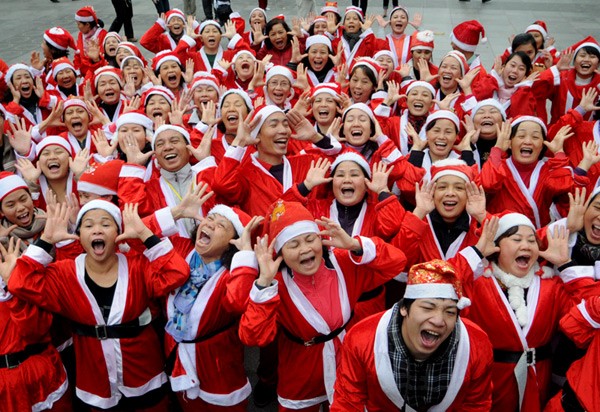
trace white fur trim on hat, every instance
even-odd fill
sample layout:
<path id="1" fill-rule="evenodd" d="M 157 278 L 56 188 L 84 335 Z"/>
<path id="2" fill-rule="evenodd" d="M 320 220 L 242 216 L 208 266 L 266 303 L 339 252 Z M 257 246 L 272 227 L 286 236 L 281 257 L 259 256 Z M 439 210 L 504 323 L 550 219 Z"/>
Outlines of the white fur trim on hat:
<path id="1" fill-rule="evenodd" d="M 509 213 L 505 215 L 500 217 L 498 224 L 498 229 L 494 238 L 494 242 L 502 235 L 507 232 L 511 228 L 517 226 L 525 226 L 531 228 L 535 232 L 536 228 L 528 217 L 522 214 L 518 213 Z"/>
<path id="2" fill-rule="evenodd" d="M 401 6 L 400 5 L 393 8 L 390 14 L 390 21 L 393 14 L 399 11 L 403 11 L 406 15 L 408 18 L 409 14 L 407 7 Z"/>
<path id="3" fill-rule="evenodd" d="M 314 221 L 305 220 L 301 221 L 298 221 L 289 226 L 285 228 L 276 236 L 274 246 L 275 252 L 279 252 L 285 243 L 294 238 L 301 235 L 311 233 L 319 233 L 319 229 L 317 224 Z"/>
<path id="4" fill-rule="evenodd" d="M 528 33 L 532 31 L 536 31 L 541 33 L 544 39 L 546 39 L 548 35 L 547 31 L 540 25 L 538 24 L 532 24 L 526 28 L 525 32 Z"/>
<path id="5" fill-rule="evenodd" d="M 7 83 L 11 82 L 12 78 L 12 77 L 17 70 L 26 70 L 31 76 L 33 78 L 35 77 L 30 67 L 26 65 L 21 63 L 17 63 L 10 66 L 6 73 L 6 81 Z"/>
<path id="6" fill-rule="evenodd" d="M 243 50 L 238 51 L 233 57 L 231 61 L 233 63 L 235 63 L 236 59 L 242 55 L 246 54 L 252 57 L 253 60 L 256 60 L 256 58 L 254 54 L 251 51 L 243 49 Z"/>
<path id="7" fill-rule="evenodd" d="M 441 61 L 448 57 L 451 57 L 458 61 L 459 64 L 461 68 L 461 74 L 464 75 L 469 69 L 468 63 L 466 58 L 462 52 L 455 50 L 451 50 L 443 57 Z"/>
<path id="8" fill-rule="evenodd" d="M 453 285 L 449 283 L 421 283 L 419 284 L 410 284 L 406 286 L 404 298 L 410 299 L 433 298 L 437 298 L 458 300 L 459 298 Z"/>
<path id="9" fill-rule="evenodd" d="M 185 24 L 186 19 L 185 16 L 185 15 L 180 9 L 174 8 L 172 10 L 171 8 L 169 15 L 166 20 L 166 23 L 170 23 L 169 22 L 172 18 L 177 17 L 183 20 Z"/>
<path id="10" fill-rule="evenodd" d="M 169 61 L 173 61 L 177 63 L 181 66 L 181 62 L 178 57 L 174 55 L 169 53 L 165 53 L 165 55 L 158 60 L 154 66 L 154 70 L 159 70 L 161 65 Z"/>
<path id="11" fill-rule="evenodd" d="M 117 195 L 117 192 L 106 187 L 102 186 L 86 181 L 81 180 L 77 182 L 77 192 L 85 192 L 95 194 L 99 196 Z"/>
<path id="12" fill-rule="evenodd" d="M 308 50 L 312 45 L 319 44 L 323 44 L 327 46 L 330 52 L 331 50 L 332 52 L 332 45 L 331 40 L 327 37 L 323 35 L 314 35 L 312 36 L 311 36 L 306 39 L 305 48 L 308 52 Z"/>
<path id="13" fill-rule="evenodd" d="M 519 116 L 519 117 L 513 120 L 511 124 L 511 128 L 521 123 L 529 121 L 532 122 L 537 123 L 543 130 L 546 135 L 547 135 L 547 127 L 545 123 L 539 118 L 535 116 Z"/>
<path id="14" fill-rule="evenodd" d="M 252 138 L 256 139 L 265 121 L 272 115 L 277 113 L 281 113 L 286 114 L 283 110 L 278 107 L 274 105 L 268 105 L 263 107 L 255 114 L 254 118 L 261 117 L 258 123 L 255 127 L 251 132 Z"/>
<path id="15" fill-rule="evenodd" d="M 145 95 L 144 102 L 143 102 L 145 107 L 147 103 L 151 96 L 155 95 L 159 95 L 165 98 L 169 103 L 171 106 L 171 104 L 175 98 L 174 94 L 168 89 L 166 87 L 162 86 L 154 86 L 147 90 L 147 91 Z"/>
<path id="16" fill-rule="evenodd" d="M 82 219 L 87 212 L 94 210 L 100 209 L 106 211 L 114 220 L 117 224 L 120 233 L 122 229 L 122 217 L 120 209 L 112 203 L 105 200 L 95 199 L 85 204 L 80 210 L 77 216 L 76 223 L 76 227 L 79 228 Z"/>
<path id="17" fill-rule="evenodd" d="M 447 158 L 435 162 L 431 165 L 438 168 L 449 167 L 436 173 L 431 178 L 431 182 L 434 182 L 440 178 L 444 176 L 449 176 L 449 175 L 458 177 L 466 181 L 467 183 L 471 181 L 467 174 L 457 169 L 451 167 L 462 167 L 467 168 L 469 167 L 465 161 L 459 159 L 455 159 Z"/>
<path id="18" fill-rule="evenodd" d="M 393 59 L 393 55 L 391 51 L 387 50 L 379 50 L 373 57 L 373 59 L 377 60 L 380 57 L 385 56 L 389 57 Z"/>
<path id="19" fill-rule="evenodd" d="M 174 125 L 166 124 L 159 127 L 154 133 L 151 143 L 152 149 L 154 150 L 155 141 L 159 135 L 163 132 L 168 131 L 174 131 L 180 133 L 184 138 L 189 145 L 191 143 L 190 139 L 190 135 L 188 131 L 182 127 Z"/>
<path id="20" fill-rule="evenodd" d="M 215 89 L 218 95 L 220 94 L 220 90 L 215 80 L 217 80 L 210 77 L 205 77 L 204 76 L 194 79 L 194 80 L 190 89 L 191 90 L 193 90 L 198 87 L 202 85 L 210 86 L 211 87 Z"/>
<path id="21" fill-rule="evenodd" d="M 128 55 L 130 56 L 125 56 L 122 60 L 120 64 L 120 68 L 122 71 L 124 67 L 126 62 L 129 60 L 135 60 L 139 62 L 143 69 L 145 67 L 144 63 L 140 58 L 135 55 Z"/>
<path id="22" fill-rule="evenodd" d="M 0 202 L 9 194 L 19 189 L 24 189 L 28 191 L 28 187 L 25 181 L 19 176 L 13 174 L 0 179 Z"/>
<path id="23" fill-rule="evenodd" d="M 218 28 L 219 31 L 222 31 L 222 27 L 221 26 L 217 21 L 213 20 L 204 20 L 200 25 L 200 27 L 199 32 L 201 33 L 207 26 L 212 25 Z"/>
<path id="24" fill-rule="evenodd" d="M 344 13 L 344 19 L 348 14 L 352 12 L 356 13 L 359 17 L 360 21 L 364 23 L 364 16 L 361 8 L 360 8 L 356 6 L 347 6 Z"/>
<path id="25" fill-rule="evenodd" d="M 265 23 L 266 22 L 268 21 L 268 17 L 266 11 L 263 9 L 259 7 L 254 7 L 250 12 L 248 16 L 250 17 L 255 11 L 260 11 L 263 15 L 265 19 Z"/>
<path id="26" fill-rule="evenodd" d="M 103 68 L 97 69 L 94 73 L 94 86 L 97 87 L 100 77 L 105 76 L 109 76 L 115 78 L 118 82 L 121 87 L 123 87 L 123 81 L 119 75 L 118 73 L 111 69 L 107 69 Z"/>
<path id="27" fill-rule="evenodd" d="M 230 95 L 235 94 L 241 97 L 244 101 L 247 107 L 248 111 L 249 112 L 254 109 L 254 107 L 251 99 L 248 94 L 244 91 L 240 89 L 231 89 L 227 91 L 220 97 L 219 104 L 219 111 L 221 107 L 222 108 L 225 98 Z"/>
<path id="28" fill-rule="evenodd" d="M 407 88 L 406 92 L 407 96 L 409 92 L 413 89 L 417 87 L 421 87 L 425 88 L 435 97 L 436 93 L 435 89 L 429 82 L 421 81 L 412 81 Z"/>
<path id="29" fill-rule="evenodd" d="M 244 230 L 244 226 L 241 221 L 238 215 L 231 207 L 221 204 L 217 204 L 209 211 L 207 216 L 213 214 L 218 214 L 224 217 L 231 222 L 238 236 L 241 237 Z"/>
<path id="30" fill-rule="evenodd" d="M 452 112 L 448 110 L 438 110 L 428 116 L 424 125 L 423 126 L 422 130 L 426 130 L 428 125 L 434 121 L 440 119 L 446 119 L 452 121 L 460 131 L 460 121 L 457 115 Z"/>
<path id="31" fill-rule="evenodd" d="M 477 112 L 482 108 L 488 106 L 492 106 L 499 110 L 502 116 L 503 120 L 506 120 L 506 116 L 507 116 L 504 106 L 497 100 L 492 98 L 490 98 L 478 102 L 472 110 L 472 117 L 474 118 Z"/>
<path id="32" fill-rule="evenodd" d="M 591 47 L 595 48 L 600 54 L 600 45 L 596 44 L 598 43 L 590 42 L 587 42 L 580 44 L 575 50 L 573 54 L 573 63 L 574 61 L 574 60 L 580 50 L 585 47 Z"/>
<path id="33" fill-rule="evenodd" d="M 345 109 L 342 115 L 342 121 L 344 120 L 347 114 L 350 110 L 357 109 L 362 111 L 366 113 L 374 123 L 376 120 L 373 112 L 369 106 L 364 103 L 355 103 Z"/>
<path id="34" fill-rule="evenodd" d="M 52 75 L 55 80 L 57 76 L 57 74 L 66 69 L 72 70 L 77 76 L 77 72 L 73 64 L 65 62 L 61 63 L 60 63 L 53 67 L 52 71 Z"/>
<path id="35" fill-rule="evenodd" d="M 152 120 L 146 116 L 142 114 L 133 112 L 131 112 L 120 115 L 116 123 L 116 131 L 122 126 L 126 124 L 134 124 L 142 126 L 146 129 L 152 131 L 154 125 Z"/>
<path id="36" fill-rule="evenodd" d="M 277 65 L 268 70 L 265 77 L 265 82 L 268 83 L 270 79 L 274 77 L 276 75 L 281 75 L 288 79 L 292 84 L 294 82 L 294 78 L 292 73 L 291 70 L 286 67 Z"/>
<path id="37" fill-rule="evenodd" d="M 331 166 L 331 172 L 332 174 L 339 164 L 346 161 L 350 161 L 355 163 L 359 165 L 363 169 L 366 174 L 368 178 L 371 178 L 371 172 L 369 164 L 364 157 L 357 153 L 351 152 L 345 152 L 336 157 L 334 161 Z"/>
<path id="38" fill-rule="evenodd" d="M 39 142 L 36 148 L 36 158 L 38 158 L 44 149 L 52 145 L 56 145 L 61 147 L 66 150 L 71 157 L 72 152 L 72 148 L 69 142 L 65 138 L 58 136 L 47 136 Z"/>

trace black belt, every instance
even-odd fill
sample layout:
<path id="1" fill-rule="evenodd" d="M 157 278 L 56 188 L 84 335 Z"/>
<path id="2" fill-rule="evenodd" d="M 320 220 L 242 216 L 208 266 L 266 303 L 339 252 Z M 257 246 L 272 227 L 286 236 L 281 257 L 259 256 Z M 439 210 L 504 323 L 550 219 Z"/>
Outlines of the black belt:
<path id="1" fill-rule="evenodd" d="M 342 326 L 334 330 L 326 335 L 318 335 L 314 337 L 307 341 L 305 341 L 298 337 L 294 335 L 289 331 L 286 328 L 282 327 L 284 333 L 290 340 L 294 342 L 308 347 L 312 346 L 316 344 L 324 343 L 333 339 L 339 335 L 346 327 L 353 317 L 354 313 L 352 312 L 350 317 L 347 323 Z"/>
<path id="2" fill-rule="evenodd" d="M 219 334 L 228 330 L 233 326 L 237 324 L 237 320 L 235 320 L 218 329 L 204 335 L 195 338 L 191 340 L 184 340 L 180 342 L 176 342 L 175 346 L 170 352 L 166 360 L 165 369 L 166 373 L 170 376 L 172 372 L 174 365 L 176 357 L 178 347 L 180 343 L 198 343 L 209 339 Z"/>
<path id="3" fill-rule="evenodd" d="M 561 404 L 565 412 L 585 412 L 586 410 L 581 404 L 577 398 L 576 394 L 570 386 L 567 380 L 563 386 L 561 400 Z"/>
<path id="4" fill-rule="evenodd" d="M 100 340 L 111 339 L 131 338 L 136 337 L 141 334 L 141 332 L 150 324 L 140 325 L 138 319 L 121 324 L 111 325 L 87 325 L 73 322 L 73 332 L 81 336 L 93 337 Z"/>
<path id="5" fill-rule="evenodd" d="M 384 288 L 383 286 L 380 286 L 372 290 L 365 292 L 361 294 L 358 300 L 358 302 L 363 302 L 368 301 L 375 298 L 381 294 Z"/>
<path id="6" fill-rule="evenodd" d="M 5 368 L 12 369 L 17 367 L 21 364 L 25 362 L 29 357 L 40 354 L 48 347 L 48 343 L 40 343 L 38 344 L 27 345 L 25 349 L 18 352 L 0 355 L 0 368 Z"/>
<path id="7" fill-rule="evenodd" d="M 547 344 L 541 347 L 530 349 L 523 352 L 512 351 L 508 351 L 496 349 L 493 350 L 494 362 L 507 363 L 517 363 L 520 359 L 524 352 L 526 353 L 527 362 L 528 366 L 534 365 L 538 362 L 543 360 L 550 359 L 552 355 L 552 349 L 550 344 Z"/>

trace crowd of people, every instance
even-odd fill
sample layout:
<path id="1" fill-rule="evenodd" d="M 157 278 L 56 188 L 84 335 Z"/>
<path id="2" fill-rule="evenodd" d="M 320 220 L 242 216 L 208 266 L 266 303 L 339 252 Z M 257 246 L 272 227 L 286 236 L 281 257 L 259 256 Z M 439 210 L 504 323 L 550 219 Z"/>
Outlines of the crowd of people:
<path id="1" fill-rule="evenodd" d="M 277 401 L 281 411 L 600 411 L 600 268 L 600 167 L 599 44 L 592 36 L 558 51 L 544 21 L 532 22 L 487 69 L 476 52 L 486 33 L 478 20 L 463 21 L 451 30 L 451 51 L 434 59 L 434 33 L 423 28 L 423 17 L 395 4 L 386 16 L 365 16 L 359 7 L 326 3 L 318 15 L 290 20 L 257 7 L 247 16 L 217 8 L 214 19 L 199 21 L 176 8 L 163 12 L 138 41 L 126 25 L 126 38 L 104 29 L 91 5 L 76 10 L 77 39 L 61 26 L 44 29 L 41 53 L 33 50 L 29 63 L 0 64 L 0 112 L 3 122 L 0 182 L 0 396 L 5 411 L 246 411 L 251 398 L 258 407 Z M 260 346 L 258 381 L 252 389 L 244 364 L 244 346 Z M 384 39 L 373 35 L 373 23 L 390 30 Z"/>

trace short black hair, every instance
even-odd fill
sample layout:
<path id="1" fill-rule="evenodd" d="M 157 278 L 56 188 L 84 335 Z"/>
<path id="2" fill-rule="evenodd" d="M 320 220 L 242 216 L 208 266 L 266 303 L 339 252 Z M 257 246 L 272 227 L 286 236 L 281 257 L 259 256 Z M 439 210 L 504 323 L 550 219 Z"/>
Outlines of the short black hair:
<path id="1" fill-rule="evenodd" d="M 239 250 L 237 247 L 230 243 L 229 246 L 222 254 L 220 260 L 223 266 L 228 270 L 230 270 L 233 257 Z M 195 244 L 197 233 L 199 227 L 197 224 L 192 230 L 190 234 L 190 239 L 192 246 Z M 236 232 L 232 239 L 236 239 L 239 238 Z"/>
<path id="2" fill-rule="evenodd" d="M 48 42 L 46 40 L 45 43 L 49 50 L 51 55 L 54 60 L 57 59 L 64 57 L 68 57 L 69 53 L 69 49 L 63 50 L 59 49 L 54 46 Z"/>
<path id="3" fill-rule="evenodd" d="M 440 119 L 435 119 L 429 123 L 425 129 L 426 133 L 427 132 L 433 128 L 437 122 L 438 120 L 442 120 Z M 458 134 L 459 133 L 459 129 L 454 122 L 452 122 L 455 128 L 456 133 Z"/>
<path id="4" fill-rule="evenodd" d="M 516 134 L 519 127 L 521 123 L 517 123 L 519 124 L 514 125 L 511 127 L 510 140 L 512 140 Z M 542 148 L 539 157 L 538 155 L 538 160 L 541 160 L 545 155 L 547 148 L 545 144 L 542 144 Z M 546 131 L 541 126 L 542 137 L 543 135 L 543 140 L 546 141 L 547 139 Z M 510 155 L 512 155 L 512 152 L 510 148 L 506 152 Z"/>
<path id="5" fill-rule="evenodd" d="M 290 33 L 291 30 L 288 24 L 283 19 L 277 18 L 273 18 L 266 24 L 265 28 L 266 38 L 264 39 L 264 43 L 267 49 L 271 49 L 274 47 L 270 40 L 268 34 L 277 24 L 281 24 L 286 32 Z M 287 46 L 289 45 L 293 37 L 293 34 L 287 34 Z"/>
<path id="6" fill-rule="evenodd" d="M 537 54 L 538 50 L 538 49 L 536 41 L 532 34 L 528 33 L 518 33 L 513 39 L 511 46 L 512 51 L 514 51 L 519 47 L 523 45 L 530 44 L 533 46 Z"/>
<path id="7" fill-rule="evenodd" d="M 407 312 L 407 314 L 410 310 L 410 308 L 415 301 L 415 299 L 407 298 L 402 298 L 399 302 L 400 308 L 405 308 Z"/>
<path id="8" fill-rule="evenodd" d="M 595 56 L 599 59 L 600 59 L 600 52 L 597 48 L 590 46 L 583 46 L 577 53 L 577 54 L 582 50 L 584 50 L 586 53 L 591 54 Z M 573 56 L 576 57 L 576 56 L 577 55 Z"/>
<path id="9" fill-rule="evenodd" d="M 522 61 L 523 63 L 526 67 L 526 76 L 528 76 L 531 72 L 533 67 L 532 66 L 532 62 L 530 58 L 525 52 L 519 51 L 513 51 L 506 59 L 504 63 L 505 65 L 515 57 L 519 57 Z"/>

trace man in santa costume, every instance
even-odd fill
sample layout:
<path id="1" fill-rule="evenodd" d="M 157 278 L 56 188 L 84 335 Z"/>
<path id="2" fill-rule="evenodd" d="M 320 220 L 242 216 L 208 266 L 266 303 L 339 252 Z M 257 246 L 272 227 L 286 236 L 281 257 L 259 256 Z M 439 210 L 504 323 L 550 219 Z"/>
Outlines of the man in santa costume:
<path id="1" fill-rule="evenodd" d="M 485 333 L 471 321 L 460 319 L 459 312 L 471 302 L 463 296 L 462 287 L 454 267 L 441 259 L 414 265 L 410 270 L 404 299 L 385 312 L 368 318 L 349 331 L 344 341 L 341 364 L 338 370 L 333 403 L 331 411 L 390 411 L 397 410 L 410 411 L 421 410 L 444 411 L 481 411 L 490 409 L 492 392 L 491 367 L 493 358 L 491 345 Z"/>

